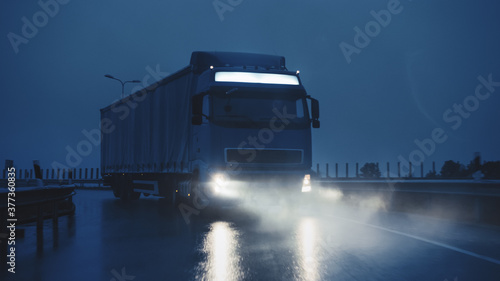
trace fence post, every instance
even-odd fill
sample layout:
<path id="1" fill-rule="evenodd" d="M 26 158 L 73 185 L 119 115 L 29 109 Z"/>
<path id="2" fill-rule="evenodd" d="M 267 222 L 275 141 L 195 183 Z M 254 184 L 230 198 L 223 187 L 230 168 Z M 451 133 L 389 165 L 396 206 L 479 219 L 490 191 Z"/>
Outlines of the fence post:
<path id="1" fill-rule="evenodd" d="M 356 162 L 356 167 L 355 165 L 356 169 L 356 178 L 359 178 L 359 164 L 360 163 Z"/>
<path id="2" fill-rule="evenodd" d="M 79 179 L 82 179 L 82 168 L 80 168 L 79 171 Z"/>
<path id="3" fill-rule="evenodd" d="M 335 175 L 337 179 L 338 177 L 338 163 L 336 163 L 335 166 Z"/>
<path id="4" fill-rule="evenodd" d="M 319 166 L 319 163 L 317 163 L 317 174 L 318 178 L 322 178 L 321 177 Z"/>
<path id="5" fill-rule="evenodd" d="M 401 178 L 400 161 L 399 163 L 398 161 L 397 165 L 397 169 L 398 171 L 397 170 L 398 178 Z"/>
<path id="6" fill-rule="evenodd" d="M 65 179 L 66 173 L 66 169 L 62 169 L 62 179 Z"/>
<path id="7" fill-rule="evenodd" d="M 390 176 L 390 164 L 391 163 L 387 162 L 387 177 L 389 180 Z"/>
<path id="8" fill-rule="evenodd" d="M 326 178 L 329 178 L 329 165 L 330 164 L 326 163 Z"/>
<path id="9" fill-rule="evenodd" d="M 346 178 L 348 178 L 348 163 L 346 163 Z"/>
<path id="10" fill-rule="evenodd" d="M 435 161 L 433 161 L 432 164 L 432 169 L 433 173 L 436 173 L 435 166 Z"/>
<path id="11" fill-rule="evenodd" d="M 94 171 L 92 167 L 90 170 L 90 179 L 93 179 L 93 171 Z"/>
<path id="12" fill-rule="evenodd" d="M 423 161 L 422 161 L 420 166 L 421 170 L 421 178 L 423 178 L 424 177 L 423 172 L 424 174 L 423 169 Z"/>
<path id="13" fill-rule="evenodd" d="M 99 179 L 99 168 L 96 168 L 96 179 Z"/>
<path id="14" fill-rule="evenodd" d="M 87 179 L 88 172 L 88 168 L 85 168 L 85 179 Z"/>
<path id="15" fill-rule="evenodd" d="M 36 179 L 42 180 L 43 178 L 43 172 L 40 166 L 40 162 L 38 160 L 34 160 L 33 163 L 33 169 L 30 171 L 34 171 L 34 175 Z"/>
<path id="16" fill-rule="evenodd" d="M 409 162 L 409 178 L 412 178 L 412 162 Z"/>
<path id="17" fill-rule="evenodd" d="M 54 179 L 54 174 L 55 172 L 53 167 L 52 171 L 52 175 L 51 179 Z"/>

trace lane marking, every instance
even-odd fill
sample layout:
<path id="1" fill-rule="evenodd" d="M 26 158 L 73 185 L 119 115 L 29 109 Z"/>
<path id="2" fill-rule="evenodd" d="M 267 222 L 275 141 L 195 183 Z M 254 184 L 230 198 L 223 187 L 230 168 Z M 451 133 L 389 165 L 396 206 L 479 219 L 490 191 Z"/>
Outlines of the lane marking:
<path id="1" fill-rule="evenodd" d="M 500 260 L 499 260 L 486 256 L 469 251 L 456 247 L 443 243 L 431 240 L 417 236 L 394 230 L 379 226 L 361 222 L 355 220 L 334 216 L 330 215 L 330 217 L 336 218 L 374 228 L 382 230 L 403 236 L 415 239 L 424 242 L 438 246 L 467 255 L 500 265 Z"/>

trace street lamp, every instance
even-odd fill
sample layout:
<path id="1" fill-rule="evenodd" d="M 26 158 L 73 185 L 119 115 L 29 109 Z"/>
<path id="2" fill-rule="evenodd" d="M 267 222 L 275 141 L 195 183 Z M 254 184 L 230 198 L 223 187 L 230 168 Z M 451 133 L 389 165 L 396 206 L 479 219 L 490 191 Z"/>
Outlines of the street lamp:
<path id="1" fill-rule="evenodd" d="M 112 75 L 107 74 L 105 75 L 104 76 L 111 79 L 116 80 L 120 82 L 122 86 L 122 91 L 121 98 L 123 98 L 124 94 L 124 85 L 127 83 L 140 83 L 140 81 L 139 80 L 135 80 L 127 81 L 124 82 L 121 80 L 112 76 Z"/>

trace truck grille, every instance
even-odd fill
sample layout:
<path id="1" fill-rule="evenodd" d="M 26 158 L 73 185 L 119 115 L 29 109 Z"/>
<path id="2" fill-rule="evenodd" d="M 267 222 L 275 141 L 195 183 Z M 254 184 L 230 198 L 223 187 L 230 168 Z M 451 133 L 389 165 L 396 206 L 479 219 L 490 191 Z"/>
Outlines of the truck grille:
<path id="1" fill-rule="evenodd" d="M 226 149 L 226 162 L 248 163 L 269 164 L 298 164 L 302 163 L 302 150 L 273 149 L 265 149 L 261 150 L 255 149 Z M 255 153 L 255 157 L 253 156 Z"/>

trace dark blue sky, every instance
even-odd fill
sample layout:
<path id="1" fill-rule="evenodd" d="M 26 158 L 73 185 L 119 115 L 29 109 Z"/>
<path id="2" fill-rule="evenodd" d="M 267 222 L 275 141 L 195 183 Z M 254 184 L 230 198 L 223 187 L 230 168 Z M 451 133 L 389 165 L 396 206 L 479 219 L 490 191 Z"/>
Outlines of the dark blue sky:
<path id="1" fill-rule="evenodd" d="M 488 87 L 479 88 L 479 99 L 475 94 L 479 76 L 500 82 L 500 63 L 499 4 L 494 1 L 420 0 L 384 1 L 306 1 L 220 0 L 234 7 L 219 16 L 212 1 L 86 1 L 72 0 L 65 4 L 47 0 L 50 15 L 35 1 L 4 0 L 0 12 L 0 49 L 2 100 L 0 104 L 0 126 L 2 130 L 0 141 L 0 159 L 14 159 L 18 167 L 30 167 L 32 159 L 39 159 L 45 168 L 56 161 L 64 164 L 68 146 L 74 148 L 85 138 L 81 131 L 98 128 L 99 110 L 120 97 L 120 83 L 102 77 L 108 73 L 123 79 L 142 79 L 158 66 L 162 75 L 174 72 L 187 65 L 192 51 L 231 51 L 273 54 L 286 56 L 289 70 L 300 69 L 302 80 L 309 93 L 320 100 L 322 128 L 313 132 L 313 161 L 322 163 L 379 161 L 397 163 L 398 157 L 419 159 L 423 155 L 428 168 L 431 161 L 457 160 L 467 163 L 476 151 L 481 152 L 484 160 L 500 160 L 500 87 L 488 86 L 494 90 L 488 97 Z M 367 24 L 373 36 L 368 43 L 350 56 L 349 64 L 339 45 L 343 42 L 355 47 L 355 26 L 364 31 Z M 427 154 L 414 143 L 431 137 L 435 127 L 440 132 L 439 143 Z M 82 158 L 81 167 L 97 167 L 99 163 L 99 147 L 93 147 L 91 154 Z M 393 12 L 384 25 L 369 23 L 375 19 L 370 11 L 388 10 L 388 6 Z M 36 31 L 24 27 L 23 17 L 39 25 Z M 130 93 L 134 85 L 127 85 L 126 92 Z M 457 106 L 465 102 L 461 113 Z"/>

